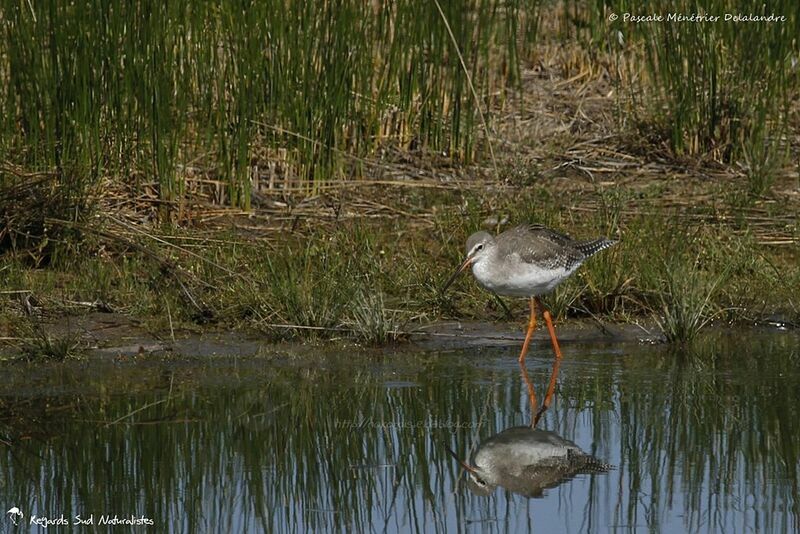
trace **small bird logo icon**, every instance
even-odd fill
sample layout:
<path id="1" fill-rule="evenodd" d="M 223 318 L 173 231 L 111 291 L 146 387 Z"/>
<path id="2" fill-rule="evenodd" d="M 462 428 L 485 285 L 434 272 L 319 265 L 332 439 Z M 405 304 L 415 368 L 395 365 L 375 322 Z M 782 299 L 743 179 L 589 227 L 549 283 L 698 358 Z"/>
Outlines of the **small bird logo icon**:
<path id="1" fill-rule="evenodd" d="M 18 526 L 24 517 L 23 513 L 18 507 L 14 506 L 7 511 L 7 515 L 8 515 L 15 526 Z"/>

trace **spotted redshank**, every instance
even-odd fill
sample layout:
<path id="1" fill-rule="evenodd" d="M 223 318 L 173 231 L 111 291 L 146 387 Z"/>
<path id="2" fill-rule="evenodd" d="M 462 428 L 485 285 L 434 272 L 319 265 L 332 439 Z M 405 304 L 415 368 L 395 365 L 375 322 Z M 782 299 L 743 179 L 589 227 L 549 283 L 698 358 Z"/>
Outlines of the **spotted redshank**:
<path id="1" fill-rule="evenodd" d="M 531 337 L 536 325 L 536 306 L 540 307 L 548 329 L 556 360 L 562 357 L 549 310 L 542 305 L 539 296 L 549 293 L 561 282 L 570 276 L 586 259 L 600 251 L 613 245 L 616 241 L 604 238 L 580 241 L 541 225 L 531 224 L 514 227 L 494 237 L 485 231 L 476 232 L 469 237 L 466 244 L 466 258 L 445 284 L 443 291 L 447 289 L 461 272 L 471 265 L 473 274 L 481 286 L 497 295 L 528 298 L 530 303 L 530 318 L 526 335 L 519 358 L 520 365 L 523 366 Z M 555 380 L 553 375 L 548 393 L 541 411 L 547 410 Z"/>
<path id="2" fill-rule="evenodd" d="M 603 473 L 610 470 L 612 466 L 583 451 L 574 443 L 553 432 L 523 426 L 509 428 L 483 441 L 473 455 L 471 464 L 461 460 L 450 448 L 446 449 L 469 474 L 469 489 L 480 495 L 488 495 L 500 486 L 510 491 L 530 497 L 541 497 L 545 489 L 553 488 L 579 474 Z"/>

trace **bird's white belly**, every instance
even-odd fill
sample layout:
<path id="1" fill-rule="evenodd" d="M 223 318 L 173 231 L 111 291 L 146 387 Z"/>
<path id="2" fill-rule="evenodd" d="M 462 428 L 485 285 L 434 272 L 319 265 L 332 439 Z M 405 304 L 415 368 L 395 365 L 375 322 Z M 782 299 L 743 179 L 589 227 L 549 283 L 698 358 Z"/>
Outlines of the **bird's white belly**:
<path id="1" fill-rule="evenodd" d="M 481 262 L 476 262 L 472 267 L 473 273 L 477 281 L 486 289 L 499 295 L 517 297 L 528 297 L 542 295 L 550 292 L 562 281 L 570 275 L 575 269 L 568 270 L 563 268 L 549 269 L 544 269 L 534 265 L 520 262 L 515 264 L 512 268 L 501 271 L 490 270 Z"/>

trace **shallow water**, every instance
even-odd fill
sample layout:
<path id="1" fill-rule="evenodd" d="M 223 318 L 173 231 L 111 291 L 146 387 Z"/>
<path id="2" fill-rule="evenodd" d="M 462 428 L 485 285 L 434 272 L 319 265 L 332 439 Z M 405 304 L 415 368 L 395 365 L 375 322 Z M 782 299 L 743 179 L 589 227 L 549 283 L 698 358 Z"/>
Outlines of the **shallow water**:
<path id="1" fill-rule="evenodd" d="M 108 517 L 153 523 L 157 531 L 228 532 L 384 531 L 593 532 L 788 532 L 800 530 L 800 336 L 787 332 L 754 332 L 744 336 L 714 335 L 689 351 L 649 345 L 566 344 L 553 404 L 538 424 L 616 468 L 606 473 L 580 474 L 531 498 L 499 488 L 484 497 L 469 491 L 464 471 L 445 449 L 446 444 L 464 459 L 483 441 L 510 427 L 530 424 L 531 410 L 516 359 L 518 347 L 415 353 L 405 349 L 395 354 L 320 354 L 318 359 L 289 357 L 176 359 L 117 362 L 88 361 L 66 365 L 5 365 L 0 390 L 0 506 L 20 508 L 25 526 L 34 518 L 74 523 L 77 515 L 100 531 Z M 539 344 L 528 357 L 529 375 L 541 396 L 549 379 L 552 357 L 546 344 Z M 0 528 L 15 531 L 10 516 L 0 518 Z"/>

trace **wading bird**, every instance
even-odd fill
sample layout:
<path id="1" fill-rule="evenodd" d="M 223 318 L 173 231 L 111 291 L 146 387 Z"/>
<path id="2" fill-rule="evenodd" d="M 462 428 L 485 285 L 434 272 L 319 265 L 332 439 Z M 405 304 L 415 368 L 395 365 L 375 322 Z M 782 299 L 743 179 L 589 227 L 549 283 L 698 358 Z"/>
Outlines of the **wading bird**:
<path id="1" fill-rule="evenodd" d="M 579 241 L 541 225 L 531 224 L 514 227 L 495 237 L 484 231 L 473 233 L 468 239 L 466 245 L 466 258 L 445 284 L 442 291 L 446 290 L 461 272 L 471 266 L 473 274 L 480 285 L 495 295 L 528 298 L 530 305 L 530 318 L 526 335 L 519 357 L 519 364 L 523 366 L 531 337 L 536 325 L 536 305 L 540 307 L 549 332 L 556 360 L 562 357 L 549 310 L 542 305 L 539 296 L 549 293 L 561 282 L 570 276 L 586 259 L 600 251 L 613 245 L 616 241 L 604 238 Z M 552 395 L 549 390 L 541 410 L 546 410 Z M 556 380 L 553 375 L 551 385 Z"/>

